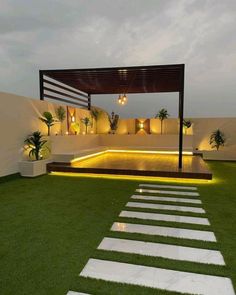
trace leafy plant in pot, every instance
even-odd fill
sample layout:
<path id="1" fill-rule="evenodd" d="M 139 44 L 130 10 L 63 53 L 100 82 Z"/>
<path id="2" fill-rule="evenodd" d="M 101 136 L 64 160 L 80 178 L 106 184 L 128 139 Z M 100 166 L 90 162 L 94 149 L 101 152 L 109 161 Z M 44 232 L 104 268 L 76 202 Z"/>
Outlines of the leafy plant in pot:
<path id="1" fill-rule="evenodd" d="M 110 125 L 110 130 L 112 131 L 109 131 L 113 134 L 114 134 L 118 127 L 119 117 L 119 115 L 114 113 L 114 112 L 111 113 L 111 117 L 109 114 L 108 117 Z"/>
<path id="2" fill-rule="evenodd" d="M 37 161 L 42 159 L 43 158 L 42 153 L 45 149 L 47 149 L 49 148 L 44 146 L 47 142 L 47 140 L 42 140 L 43 137 L 39 131 L 35 131 L 30 135 L 28 137 L 24 142 L 26 145 L 26 150 L 30 151 L 29 152 L 29 157 L 34 159 L 37 160 Z"/>
<path id="3" fill-rule="evenodd" d="M 88 126 L 92 125 L 91 124 L 90 118 L 88 117 L 86 117 L 82 119 L 81 118 L 81 122 L 85 125 L 85 132 L 87 135 L 88 130 Z"/>
<path id="4" fill-rule="evenodd" d="M 163 121 L 169 117 L 168 111 L 164 108 L 163 108 L 156 114 L 155 118 L 159 118 L 159 119 L 161 123 L 161 135 L 163 132 Z"/>
<path id="5" fill-rule="evenodd" d="M 50 130 L 53 125 L 57 122 L 51 113 L 47 111 L 46 110 L 43 114 L 43 117 L 38 118 L 42 121 L 42 122 L 46 124 L 48 129 L 48 134 L 46 135 L 50 136 Z"/>
<path id="6" fill-rule="evenodd" d="M 19 169 L 22 176 L 29 177 L 33 177 L 41 175 L 46 173 L 46 165 L 48 161 L 43 159 L 43 154 L 46 150 L 50 150 L 49 149 L 46 145 L 47 141 L 42 139 L 44 138 L 43 137 L 39 131 L 36 131 L 27 137 L 28 138 L 24 141 L 25 145 L 25 149 L 28 153 L 29 157 L 32 161 L 21 161 L 19 164 Z"/>
<path id="7" fill-rule="evenodd" d="M 183 125 L 185 133 L 186 134 L 187 134 L 187 130 L 192 126 L 192 122 L 189 120 L 184 119 L 183 121 Z"/>
<path id="8" fill-rule="evenodd" d="M 215 130 L 217 131 L 212 132 L 211 137 L 210 135 L 210 140 L 209 142 L 212 148 L 216 148 L 217 150 L 217 152 L 222 145 L 223 147 L 226 141 L 224 134 L 220 129 Z"/>
<path id="9" fill-rule="evenodd" d="M 61 127 L 60 125 L 60 131 L 62 136 L 62 124 L 66 117 L 66 113 L 65 109 L 61 106 L 56 109 L 56 114 L 57 118 L 60 123 Z"/>
<path id="10" fill-rule="evenodd" d="M 91 126 L 92 128 L 95 120 L 96 123 L 96 128 L 95 133 L 97 133 L 97 122 L 99 118 L 101 112 L 96 108 L 93 107 L 91 110 L 91 115 L 92 119 Z"/>

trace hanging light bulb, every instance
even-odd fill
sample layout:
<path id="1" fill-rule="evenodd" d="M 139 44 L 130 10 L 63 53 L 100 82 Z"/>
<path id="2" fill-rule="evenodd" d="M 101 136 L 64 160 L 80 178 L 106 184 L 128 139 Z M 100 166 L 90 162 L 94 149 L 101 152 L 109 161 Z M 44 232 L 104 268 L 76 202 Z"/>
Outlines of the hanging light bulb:
<path id="1" fill-rule="evenodd" d="M 122 104 L 122 96 L 120 94 L 118 98 L 118 103 L 121 104 Z"/>
<path id="2" fill-rule="evenodd" d="M 126 94 L 121 95 L 121 93 L 118 98 L 118 103 L 121 105 L 125 105 L 126 104 L 128 99 L 127 98 Z"/>

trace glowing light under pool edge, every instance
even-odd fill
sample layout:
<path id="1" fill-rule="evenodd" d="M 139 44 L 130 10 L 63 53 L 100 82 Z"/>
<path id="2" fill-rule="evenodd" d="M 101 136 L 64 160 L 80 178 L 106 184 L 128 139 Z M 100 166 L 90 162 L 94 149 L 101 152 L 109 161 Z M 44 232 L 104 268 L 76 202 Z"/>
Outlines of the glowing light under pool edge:
<path id="1" fill-rule="evenodd" d="M 177 151 L 155 151 L 137 150 L 126 150 L 112 149 L 108 149 L 103 151 L 90 154 L 83 156 L 77 157 L 71 160 L 70 162 L 72 163 L 94 157 L 107 153 L 131 153 L 148 154 L 158 154 L 173 155 L 177 155 L 180 153 Z M 183 150 L 183 155 L 193 155 L 193 153 L 192 152 L 184 151 Z"/>
<path id="2" fill-rule="evenodd" d="M 59 176 L 70 177 L 91 178 L 98 178 L 109 179 L 128 180 L 132 180 L 150 182 L 166 182 L 179 183 L 200 184 L 214 184 L 222 182 L 218 179 L 214 178 L 211 180 L 204 179 L 180 178 L 157 177 L 145 176 L 122 175 L 106 174 L 83 173 L 65 172 L 56 172 L 53 171 L 48 174 L 51 176 Z"/>

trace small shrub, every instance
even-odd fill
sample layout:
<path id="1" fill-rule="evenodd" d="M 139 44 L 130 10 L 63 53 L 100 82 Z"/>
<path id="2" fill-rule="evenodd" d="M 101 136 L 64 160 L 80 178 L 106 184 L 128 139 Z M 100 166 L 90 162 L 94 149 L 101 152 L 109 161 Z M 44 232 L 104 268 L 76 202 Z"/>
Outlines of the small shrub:
<path id="1" fill-rule="evenodd" d="M 109 114 L 108 117 L 110 125 L 111 133 L 115 133 L 116 129 L 117 131 L 119 119 L 119 115 L 114 113 L 113 111 L 111 114 L 111 117 Z"/>
<path id="2" fill-rule="evenodd" d="M 50 134 L 50 130 L 53 125 L 57 122 L 51 113 L 47 111 L 46 110 L 43 114 L 43 117 L 38 118 L 42 121 L 42 122 L 46 124 L 48 129 L 48 137 Z"/>
<path id="3" fill-rule="evenodd" d="M 47 142 L 46 140 L 42 140 L 42 136 L 43 137 L 39 131 L 36 131 L 29 135 L 28 138 L 24 141 L 27 146 L 26 147 L 27 150 L 29 150 L 29 157 L 38 160 L 42 159 L 42 154 L 43 150 L 48 149 L 45 145 Z"/>
<path id="4" fill-rule="evenodd" d="M 156 114 L 155 118 L 159 118 L 161 122 L 161 135 L 163 132 L 163 121 L 169 117 L 168 111 L 164 108 L 163 108 Z"/>
<path id="5" fill-rule="evenodd" d="M 220 131 L 222 130 L 217 129 L 216 131 L 212 132 L 211 137 L 210 135 L 210 140 L 209 142 L 212 148 L 216 148 L 218 151 L 221 146 L 224 146 L 226 140 L 224 134 Z"/>

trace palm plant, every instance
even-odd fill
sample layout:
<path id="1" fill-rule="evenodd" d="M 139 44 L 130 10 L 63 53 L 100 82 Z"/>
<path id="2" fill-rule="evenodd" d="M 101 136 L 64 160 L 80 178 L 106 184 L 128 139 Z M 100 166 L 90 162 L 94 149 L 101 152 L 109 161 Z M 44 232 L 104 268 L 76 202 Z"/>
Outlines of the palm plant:
<path id="1" fill-rule="evenodd" d="M 99 119 L 100 112 L 99 110 L 93 107 L 91 110 L 91 115 L 92 119 L 91 126 L 93 126 L 94 120 L 97 124 L 98 117 Z M 97 133 L 97 125 L 96 123 L 96 128 L 95 133 Z"/>
<path id="2" fill-rule="evenodd" d="M 160 119 L 161 125 L 161 133 L 162 135 L 163 125 L 163 121 L 169 117 L 168 111 L 164 108 L 163 108 L 156 114 L 155 118 L 156 118 Z"/>
<path id="3" fill-rule="evenodd" d="M 218 152 L 220 146 L 224 146 L 226 140 L 224 134 L 220 131 L 222 130 L 217 129 L 216 131 L 212 132 L 211 137 L 210 135 L 210 140 L 209 142 L 212 148 L 216 148 Z"/>
<path id="4" fill-rule="evenodd" d="M 56 122 L 55 118 L 53 116 L 50 112 L 46 111 L 43 113 L 43 117 L 38 118 L 42 121 L 42 122 L 46 124 L 48 129 L 48 137 L 50 134 L 50 129 Z"/>
<path id="5" fill-rule="evenodd" d="M 66 113 L 65 109 L 61 106 L 56 109 L 56 114 L 57 118 L 60 123 L 61 127 L 60 125 L 61 136 L 62 134 L 62 124 L 66 117 Z"/>
<path id="6" fill-rule="evenodd" d="M 185 130 L 185 135 L 187 133 L 187 129 L 188 129 L 192 126 L 192 122 L 189 120 L 184 119 L 183 121 L 183 125 Z"/>
<path id="7" fill-rule="evenodd" d="M 89 125 L 90 127 L 91 123 L 90 118 L 88 117 L 84 117 L 86 118 L 81 119 L 81 121 L 85 126 L 86 133 L 87 135 L 88 127 Z"/>
<path id="8" fill-rule="evenodd" d="M 111 117 L 109 114 L 108 117 L 110 125 L 111 132 L 114 133 L 115 133 L 116 129 L 118 128 L 119 116 L 119 115 L 114 113 L 113 111 L 111 114 Z"/>
<path id="9" fill-rule="evenodd" d="M 48 148 L 43 145 L 45 145 L 47 141 L 46 140 L 42 140 L 42 136 L 43 137 L 39 131 L 36 131 L 29 135 L 28 138 L 24 141 L 27 146 L 26 149 L 29 150 L 29 155 L 30 159 L 32 157 L 38 160 L 42 159 L 42 151 L 47 148 L 48 150 Z"/>

